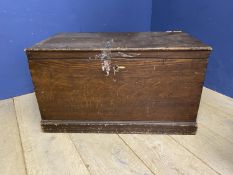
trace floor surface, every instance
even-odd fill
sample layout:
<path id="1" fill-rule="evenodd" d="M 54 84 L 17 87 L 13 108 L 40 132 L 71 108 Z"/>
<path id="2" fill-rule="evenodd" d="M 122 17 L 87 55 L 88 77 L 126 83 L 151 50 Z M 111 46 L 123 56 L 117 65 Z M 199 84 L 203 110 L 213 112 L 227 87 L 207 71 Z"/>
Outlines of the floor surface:
<path id="1" fill-rule="evenodd" d="M 211 174 L 233 175 L 233 99 L 232 99 L 204 87 L 198 117 L 198 130 L 196 135 L 155 135 L 121 134 L 86 134 L 42 133 L 40 125 L 40 114 L 34 93 L 25 95 L 10 99 L 0 101 L 0 175 L 154 175 L 171 175 L 182 174 L 186 175 Z"/>

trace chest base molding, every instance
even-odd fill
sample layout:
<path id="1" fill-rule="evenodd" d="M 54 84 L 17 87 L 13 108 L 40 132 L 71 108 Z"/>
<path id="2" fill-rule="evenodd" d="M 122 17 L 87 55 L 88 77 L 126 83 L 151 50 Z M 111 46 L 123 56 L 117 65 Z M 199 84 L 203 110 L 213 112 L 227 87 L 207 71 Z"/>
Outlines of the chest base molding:
<path id="1" fill-rule="evenodd" d="M 197 129 L 197 125 L 196 122 L 155 122 L 133 121 L 91 121 L 61 120 L 42 120 L 41 123 L 42 128 L 44 132 L 52 132 L 57 133 L 61 132 L 74 133 L 78 132 L 79 133 L 114 133 L 137 134 L 149 134 L 153 133 L 160 134 L 185 134 L 183 135 L 190 134 L 195 134 Z"/>

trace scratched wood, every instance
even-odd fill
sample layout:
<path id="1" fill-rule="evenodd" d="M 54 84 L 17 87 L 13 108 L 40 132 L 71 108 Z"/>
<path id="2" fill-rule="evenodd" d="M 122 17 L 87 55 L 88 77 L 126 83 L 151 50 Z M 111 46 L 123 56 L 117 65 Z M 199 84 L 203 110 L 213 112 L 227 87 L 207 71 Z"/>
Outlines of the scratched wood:
<path id="1" fill-rule="evenodd" d="M 179 136 L 172 136 L 175 140 L 184 146 L 196 156 L 207 164 L 220 174 L 232 174 L 233 170 L 233 154 L 231 150 L 232 141 L 233 135 L 232 137 L 233 129 L 232 131 L 233 117 L 233 99 L 218 93 L 204 87 L 198 115 L 198 120 L 199 128 L 196 136 L 185 137 Z"/>
<path id="2" fill-rule="evenodd" d="M 40 126 L 40 115 L 36 99 L 34 93 L 25 95 L 14 98 L 15 104 L 16 113 L 18 121 L 24 154 L 25 158 L 27 173 L 29 175 L 68 175 L 76 175 L 77 173 L 81 175 L 88 175 L 89 173 L 80 157 L 80 156 L 75 147 L 70 139 L 69 135 L 65 134 L 60 134 L 42 133 Z"/>
<path id="3" fill-rule="evenodd" d="M 206 175 L 217 175 L 217 173 L 192 154 L 171 138 L 165 135 L 125 135 L 120 134 L 120 136 L 146 165 L 152 170 L 154 174 L 165 175 L 178 175 L 182 174 L 189 175 L 201 175 L 199 174 Z"/>
<path id="4" fill-rule="evenodd" d="M 15 102 L 16 114 L 15 114 L 12 100 L 6 100 L 0 101 L 0 130 L 1 134 L 0 141 L 0 174 L 6 175 L 11 174 L 26 174 L 25 169 L 27 169 L 27 174 L 43 175 L 58 174 L 90 174 L 127 174 L 189 174 L 232 174 L 233 170 L 233 158 L 230 138 L 232 137 L 231 126 L 232 116 L 231 110 L 233 110 L 232 99 L 208 89 L 204 88 L 200 110 L 198 115 L 199 129 L 196 136 L 178 136 L 156 135 L 120 135 L 120 136 L 108 134 L 73 134 L 69 135 L 63 134 L 51 134 L 40 132 L 40 117 L 34 93 L 15 98 Z M 20 139 L 19 135 L 21 135 L 26 165 L 26 168 L 23 163 L 22 148 L 20 152 Z M 17 129 L 16 113 L 20 130 Z M 224 130 L 224 126 L 229 129 Z"/>
<path id="5" fill-rule="evenodd" d="M 42 124 L 45 132 L 114 132 L 141 133 L 143 132 L 194 134 L 196 129 L 196 118 L 204 79 L 205 71 L 211 49 L 210 47 L 186 33 L 182 32 L 143 32 L 139 33 L 62 33 L 51 37 L 25 50 L 29 60 L 29 64 L 42 117 Z M 110 51 L 104 64 L 108 65 L 110 72 L 108 77 L 103 69 L 99 53 Z M 105 129 L 103 124 L 93 123 L 94 122 L 115 122 L 112 126 Z M 83 129 L 83 123 L 79 123 L 89 121 L 94 125 L 88 129 Z M 121 129 L 121 123 L 126 125 L 126 121 L 132 121 L 127 130 Z M 151 122 L 157 129 L 151 130 L 144 122 Z"/>
<path id="6" fill-rule="evenodd" d="M 141 50 L 137 51 L 126 51 L 128 50 L 120 51 L 112 51 L 111 49 L 111 56 L 112 58 L 116 58 L 135 59 L 139 59 L 141 58 L 146 59 L 150 58 L 159 59 L 204 59 L 208 57 L 210 53 L 210 51 L 206 50 L 171 50 L 167 51 L 165 50 L 145 51 Z M 46 59 L 95 59 L 96 55 L 100 55 L 101 51 L 85 51 L 65 50 L 47 51 L 37 49 L 39 50 L 27 50 L 27 55 L 29 60 Z"/>
<path id="7" fill-rule="evenodd" d="M 221 174 L 228 175 L 232 175 L 233 169 L 233 160 L 232 143 L 219 135 L 217 132 L 214 132 L 200 124 L 196 135 L 194 136 L 187 136 L 189 137 L 183 136 L 170 136 L 174 139 L 180 144 L 182 145 L 200 159 L 217 172 Z"/>
<path id="8" fill-rule="evenodd" d="M 59 60 L 47 59 L 45 60 L 36 60 L 30 61 L 31 71 L 40 108 L 43 119 L 52 120 L 82 120 L 131 121 L 180 121 L 195 122 L 205 73 L 206 59 L 197 60 L 187 59 L 170 59 L 164 60 L 160 59 L 136 60 L 132 61 L 123 59 L 121 60 L 112 60 L 113 64 L 121 65 L 127 68 L 119 72 L 114 76 L 112 72 L 108 78 L 102 71 L 98 60 L 78 60 L 73 59 L 67 60 Z"/>
<path id="9" fill-rule="evenodd" d="M 140 175 L 151 175 L 153 174 L 143 163 L 122 141 L 117 135 L 113 134 L 70 134 L 73 141 L 80 153 L 80 154 L 89 170 L 92 175 L 119 175 L 117 174 L 131 175 L 135 174 Z"/>
<path id="10" fill-rule="evenodd" d="M 9 99 L 5 100 L 1 100 L 0 103 L 0 134 L 1 132 L 0 141 L 0 174 L 3 175 L 26 175 L 26 171 L 24 162 L 23 151 L 21 146 L 21 142 L 17 124 L 16 117 L 13 100 L 12 99 Z"/>
<path id="11" fill-rule="evenodd" d="M 133 33 L 135 32 L 127 33 L 113 33 L 110 32 L 106 33 L 61 33 L 51 37 L 37 44 L 31 48 L 26 49 L 29 51 L 32 50 L 92 50 L 90 51 L 97 50 L 101 50 L 106 49 L 106 41 L 112 41 L 111 50 L 141 50 L 143 47 L 143 50 L 180 50 L 178 49 L 185 50 L 211 50 L 211 47 L 208 46 L 199 41 L 188 34 L 183 32 L 145 32 Z"/>

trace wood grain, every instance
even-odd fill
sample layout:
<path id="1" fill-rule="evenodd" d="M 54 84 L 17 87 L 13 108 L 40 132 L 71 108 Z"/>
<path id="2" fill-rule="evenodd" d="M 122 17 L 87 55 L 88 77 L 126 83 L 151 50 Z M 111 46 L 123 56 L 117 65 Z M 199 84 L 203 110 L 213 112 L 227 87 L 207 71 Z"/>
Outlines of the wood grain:
<path id="1" fill-rule="evenodd" d="M 24 145 L 28 174 L 44 175 L 57 174 L 86 174 L 82 164 L 77 165 L 81 156 L 83 163 L 91 174 L 133 174 L 147 172 L 156 174 L 215 174 L 232 174 L 232 166 L 233 158 L 230 137 L 232 139 L 231 124 L 233 105 L 233 99 L 220 94 L 204 87 L 200 110 L 203 112 L 199 112 L 198 121 L 202 121 L 196 136 L 175 136 L 171 137 L 166 135 L 120 135 L 123 140 L 123 142 L 114 135 L 110 134 L 72 134 L 70 141 L 70 135 L 64 134 L 59 134 L 41 133 L 39 125 L 40 120 L 38 108 L 35 98 L 35 93 L 21 96 L 15 98 L 15 106 L 17 113 L 21 132 L 18 133 L 17 125 L 13 113 L 13 104 L 12 100 L 8 100 L 0 101 L 0 129 L 1 133 L 0 144 L 0 175 L 19 174 L 24 174 L 22 170 L 25 168 L 21 161 L 16 161 L 22 158 L 16 148 L 20 148 L 19 135 L 21 135 Z M 73 142 L 76 146 L 66 146 L 69 142 Z M 50 135 L 54 136 L 54 143 L 49 139 Z M 79 156 L 73 151 L 74 147 Z M 64 135 L 68 136 L 65 139 Z"/>
<path id="2" fill-rule="evenodd" d="M 135 174 L 140 175 L 154 175 L 135 155 L 122 141 L 117 135 L 103 134 L 71 134 L 71 138 L 79 151 L 81 156 L 87 165 L 89 170 L 92 175 L 116 175 L 120 174 L 129 175 Z"/>
<path id="3" fill-rule="evenodd" d="M 232 109 L 233 103 L 233 99 L 229 97 L 215 91 L 207 88 L 203 88 L 203 90 L 202 101 L 206 104 L 214 108 L 216 108 L 216 110 L 221 111 L 225 114 L 229 114 L 231 117 L 233 113 L 233 107 Z"/>
<path id="4" fill-rule="evenodd" d="M 68 175 L 76 175 L 77 173 L 81 175 L 90 175 L 79 155 L 75 147 L 67 134 L 60 134 L 42 133 L 40 126 L 40 115 L 38 107 L 34 93 L 26 95 L 14 98 L 17 117 L 21 136 L 25 159 L 27 171 L 27 175 Z"/>
<path id="5" fill-rule="evenodd" d="M 210 129 L 215 132 L 216 132 L 223 137 L 228 140 L 233 144 L 233 135 L 232 137 L 233 129 L 233 113 L 230 114 L 223 112 L 217 108 L 215 108 L 209 105 L 204 102 L 201 103 L 201 107 L 199 110 L 199 114 L 203 116 L 198 118 L 198 123 L 199 123 Z"/>
<path id="6" fill-rule="evenodd" d="M 233 171 L 233 160 L 232 143 L 222 137 L 218 135 L 218 133 L 213 132 L 207 128 L 202 125 L 202 126 L 198 128 L 197 134 L 194 136 L 170 136 L 177 142 L 182 145 L 200 159 L 217 172 L 221 174 L 227 175 L 231 175 Z M 199 126 L 201 125 L 200 123 Z"/>
<path id="7" fill-rule="evenodd" d="M 61 60 L 45 59 L 47 60 L 36 60 L 30 61 L 30 67 L 41 112 L 43 119 L 70 120 L 120 120 L 173 121 L 194 122 L 197 114 L 204 76 L 207 59 L 196 60 L 188 59 L 165 59 L 135 60 L 133 61 L 125 59 L 112 60 L 112 64 L 120 65 L 127 67 L 114 75 L 111 73 L 108 77 L 102 72 L 99 60 L 82 60 L 76 61 L 75 59 Z"/>
<path id="8" fill-rule="evenodd" d="M 61 33 L 53 36 L 37 44 L 31 48 L 26 49 L 29 51 L 32 50 L 36 51 L 37 50 L 87 50 L 89 51 L 106 49 L 106 42 L 113 41 L 111 46 L 111 50 L 172 50 L 211 50 L 211 47 L 208 46 L 199 41 L 188 34 L 183 32 L 141 32 L 133 33 L 135 32 L 127 33 L 113 33 L 109 32 L 107 33 Z"/>
<path id="9" fill-rule="evenodd" d="M 24 161 L 23 151 L 21 146 L 21 142 L 18 128 L 17 123 L 13 100 L 12 99 L 9 99 L 5 100 L 1 100 L 0 103 L 0 134 L 1 132 L 0 141 L 0 174 L 3 175 L 26 175 L 26 171 Z"/>
<path id="10" fill-rule="evenodd" d="M 232 98 L 223 95 L 206 88 L 203 89 L 203 94 L 201 98 L 201 102 L 200 107 L 198 114 L 198 122 L 212 130 L 214 132 L 223 137 L 232 143 L 233 143 L 233 135 L 232 137 L 233 129 L 233 102 Z"/>
<path id="11" fill-rule="evenodd" d="M 145 133 L 150 134 L 148 133 L 165 134 L 195 134 L 197 129 L 197 125 L 196 122 L 159 122 L 153 121 L 155 122 L 137 121 L 89 121 L 67 120 L 43 120 L 42 119 L 41 124 L 43 131 L 48 132 L 69 132 L 74 133 L 72 132 L 85 133 L 133 133 L 131 134 L 139 133 L 137 134 Z"/>
<path id="12" fill-rule="evenodd" d="M 60 128 L 59 131 L 78 131 L 86 132 L 85 126 L 91 130 L 101 127 L 95 132 L 104 132 L 123 131 L 120 123 L 132 121 L 135 125 L 138 122 L 151 122 L 154 128 L 149 130 L 158 131 L 159 123 L 171 124 L 167 127 L 163 126 L 160 130 L 164 133 L 169 133 L 177 127 L 176 133 L 181 133 L 185 130 L 189 133 L 194 133 L 196 127 L 195 123 L 204 79 L 205 71 L 209 55 L 212 48 L 183 32 L 143 32 L 139 33 L 62 33 L 51 37 L 25 50 L 29 60 L 29 64 L 43 121 L 42 123 L 45 131 L 52 131 L 51 129 Z M 110 69 L 110 76 L 106 76 L 101 67 L 101 60 L 95 56 L 99 54 L 106 50 L 111 51 L 107 60 L 111 62 Z M 109 124 L 105 127 L 96 123 L 96 127 L 92 124 L 83 126 L 81 122 L 88 122 L 118 122 L 119 123 Z M 130 124 L 131 131 L 139 132 L 138 127 Z M 113 67 L 122 67 L 119 72 L 114 72 Z M 184 122 L 185 127 L 182 128 L 179 122 Z M 193 123 L 187 127 L 186 127 L 189 123 Z M 128 126 L 123 123 L 125 128 Z M 65 127 L 68 123 L 69 127 Z"/>
<path id="13" fill-rule="evenodd" d="M 154 174 L 165 175 L 178 175 L 182 174 L 189 175 L 201 175 L 199 174 L 206 175 L 217 175 L 217 173 L 201 161 L 188 151 L 182 147 L 172 139 L 170 137 L 162 135 L 137 135 L 135 134 L 131 135 L 127 134 L 125 135 L 121 134 L 120 136 L 126 143 L 148 167 L 152 170 Z"/>
<path id="14" fill-rule="evenodd" d="M 145 59 L 151 58 L 156 59 L 205 59 L 209 57 L 210 51 L 206 50 L 197 51 L 193 50 L 183 50 L 159 51 L 161 50 L 155 51 L 145 51 L 141 50 L 135 51 L 130 51 L 126 50 L 124 51 L 111 51 L 111 57 L 114 58 L 127 58 L 131 60 L 136 59 L 144 58 Z M 51 50 L 31 50 L 26 52 L 29 60 L 42 59 L 94 59 L 96 55 L 100 54 L 102 52 L 100 51 L 86 51 L 58 50 L 55 51 Z"/>

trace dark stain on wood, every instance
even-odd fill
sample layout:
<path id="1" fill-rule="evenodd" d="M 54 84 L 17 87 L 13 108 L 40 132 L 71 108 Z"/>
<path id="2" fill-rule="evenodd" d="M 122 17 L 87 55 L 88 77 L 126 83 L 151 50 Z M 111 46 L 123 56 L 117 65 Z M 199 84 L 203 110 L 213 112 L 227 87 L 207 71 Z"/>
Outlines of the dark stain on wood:
<path id="1" fill-rule="evenodd" d="M 119 121 L 115 122 L 111 121 L 104 122 L 104 121 L 82 121 L 52 120 L 43 120 L 41 121 L 42 129 L 45 132 L 53 132 L 58 133 L 62 132 L 69 133 L 77 132 L 82 133 L 113 133 L 130 134 L 128 133 L 135 134 L 174 134 L 193 135 L 197 132 L 197 127 L 196 122 L 159 122 L 151 121 L 153 122 L 133 121 Z"/>

